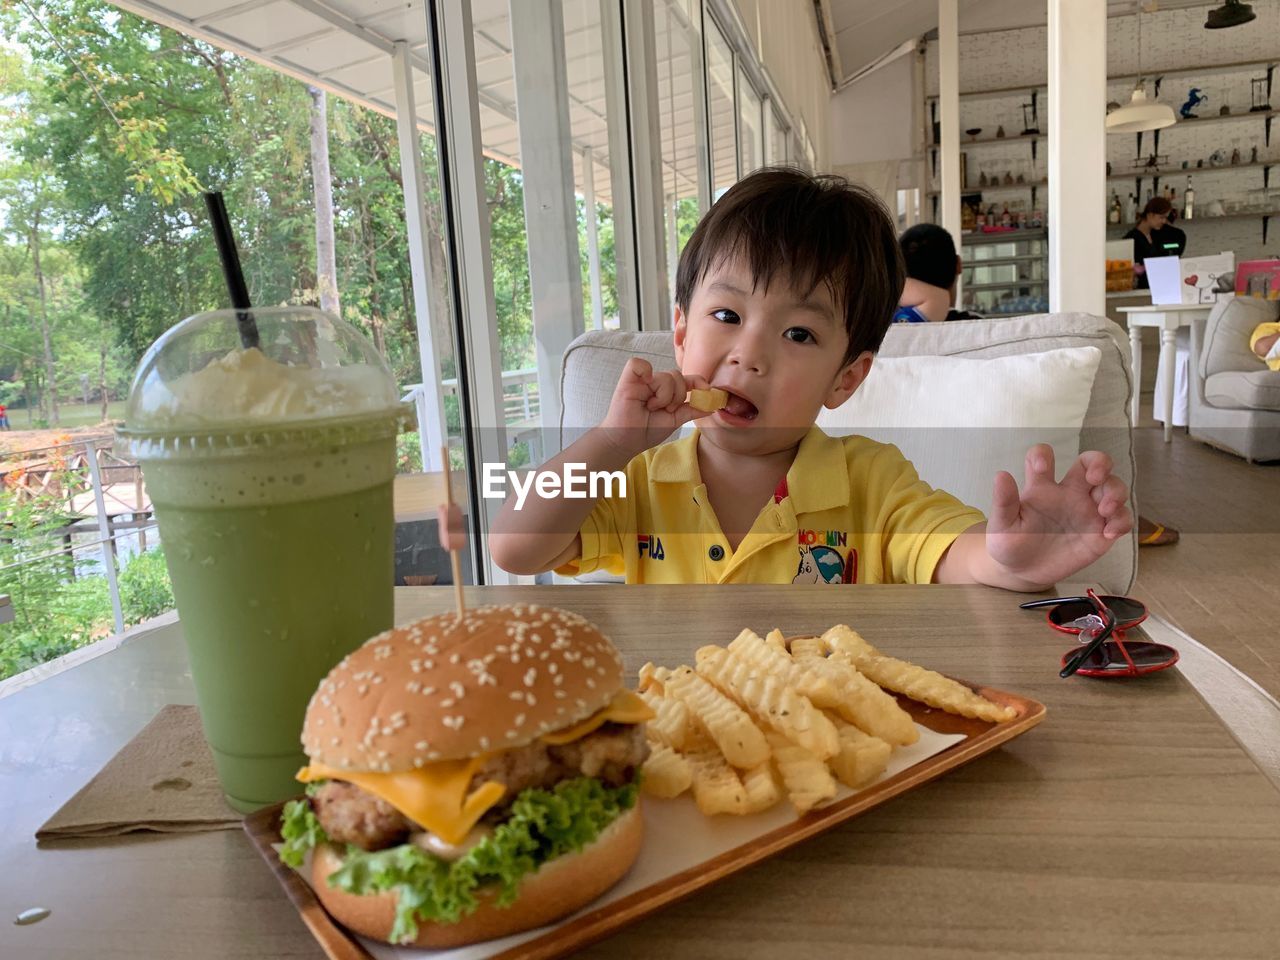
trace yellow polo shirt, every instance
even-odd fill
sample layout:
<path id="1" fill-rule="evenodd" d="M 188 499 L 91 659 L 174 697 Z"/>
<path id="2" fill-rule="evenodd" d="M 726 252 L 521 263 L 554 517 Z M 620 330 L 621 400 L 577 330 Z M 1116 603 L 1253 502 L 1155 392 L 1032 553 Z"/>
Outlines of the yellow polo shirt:
<path id="1" fill-rule="evenodd" d="M 831 438 L 815 426 L 803 439 L 785 479 L 735 551 L 731 550 L 710 504 L 697 464 L 698 433 L 651 449 L 633 459 L 626 468 L 627 497 L 600 498 L 581 528 L 582 556 L 557 570 L 568 577 L 604 568 L 632 583 L 929 583 L 944 552 L 961 532 L 985 520 L 984 514 L 920 480 L 912 464 L 895 447 L 858 436 Z"/>

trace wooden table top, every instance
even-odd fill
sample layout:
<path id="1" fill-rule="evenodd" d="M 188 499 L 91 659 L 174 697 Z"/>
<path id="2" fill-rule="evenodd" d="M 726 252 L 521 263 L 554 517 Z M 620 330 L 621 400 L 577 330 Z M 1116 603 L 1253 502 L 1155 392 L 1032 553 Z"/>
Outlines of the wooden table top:
<path id="1" fill-rule="evenodd" d="M 1280 925 L 1280 792 L 1178 669 L 1131 681 L 1058 680 L 1057 659 L 1069 643 L 1006 592 L 980 587 L 855 586 L 833 592 L 826 586 L 600 586 L 469 588 L 470 603 L 536 601 L 580 611 L 616 640 L 632 676 L 643 661 L 690 662 L 698 645 L 729 641 L 743 626 L 802 634 L 847 621 L 886 652 L 1043 701 L 1049 710 L 1042 725 L 993 754 L 648 918 L 582 953 L 591 957 L 752 958 L 850 956 L 907 958 L 974 957 L 1276 957 Z M 0 924 L 0 956 L 57 958 L 318 957 L 323 956 L 267 868 L 238 831 L 97 841 L 37 849 L 34 830 L 167 703 L 194 702 L 179 624 L 138 634 L 120 647 L 0 700 L 0 899 L 11 920 Z M 451 588 L 400 588 L 396 612 L 400 621 L 452 608 Z M 29 927 L 11 924 L 21 909 L 49 907 L 53 915 Z"/>

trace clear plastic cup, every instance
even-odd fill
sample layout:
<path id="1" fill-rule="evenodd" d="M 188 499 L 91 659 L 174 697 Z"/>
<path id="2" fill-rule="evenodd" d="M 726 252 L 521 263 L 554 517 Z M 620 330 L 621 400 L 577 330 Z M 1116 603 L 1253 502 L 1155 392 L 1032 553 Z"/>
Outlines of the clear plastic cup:
<path id="1" fill-rule="evenodd" d="M 202 720 L 228 802 L 245 812 L 296 794 L 295 772 L 306 762 L 299 739 L 306 705 L 321 680 L 342 657 L 372 636 L 392 626 L 395 440 L 410 414 L 385 363 L 358 330 L 312 307 L 254 309 L 261 349 L 242 348 L 234 309 L 189 317 L 163 335 L 145 354 L 131 387 L 124 426 L 117 432 L 125 453 L 139 460 L 156 515 L 188 652 Z M 361 731 L 334 729 L 332 737 L 358 736 Z"/>

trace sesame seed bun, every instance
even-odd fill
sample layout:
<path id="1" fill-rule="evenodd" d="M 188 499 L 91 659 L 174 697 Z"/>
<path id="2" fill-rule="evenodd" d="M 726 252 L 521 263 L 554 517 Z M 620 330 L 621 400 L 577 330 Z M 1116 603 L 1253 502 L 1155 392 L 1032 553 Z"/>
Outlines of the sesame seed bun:
<path id="1" fill-rule="evenodd" d="M 568 915 L 597 898 L 623 878 L 638 856 L 643 838 L 643 819 L 639 802 L 610 824 L 593 843 L 576 853 L 564 855 L 545 864 L 520 882 L 515 902 L 504 908 L 494 904 L 495 892 L 483 888 L 477 892 L 478 908 L 455 924 L 419 922 L 419 933 L 412 946 L 444 948 L 485 941 L 541 926 Z M 394 923 L 397 894 L 392 892 L 360 896 L 330 887 L 325 879 L 343 865 L 342 849 L 333 844 L 323 844 L 312 853 L 311 883 L 324 908 L 344 926 L 368 937 L 387 942 Z"/>
<path id="2" fill-rule="evenodd" d="M 303 747 L 312 760 L 351 772 L 393 772 L 525 746 L 544 734 L 569 726 L 604 708 L 624 684 L 621 659 L 614 645 L 583 617 L 552 607 L 523 604 L 469 609 L 460 623 L 454 612 L 418 620 L 372 638 L 340 662 L 320 684 L 307 709 L 302 735 Z"/>

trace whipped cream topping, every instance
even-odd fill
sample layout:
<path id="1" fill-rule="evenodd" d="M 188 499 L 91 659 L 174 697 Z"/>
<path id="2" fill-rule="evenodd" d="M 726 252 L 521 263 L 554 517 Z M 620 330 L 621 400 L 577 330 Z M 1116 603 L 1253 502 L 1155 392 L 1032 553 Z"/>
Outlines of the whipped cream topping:
<path id="1" fill-rule="evenodd" d="M 290 366 L 274 361 L 257 349 L 236 349 L 198 369 L 166 383 L 155 377 L 145 384 L 143 401 L 139 406 L 147 427 L 153 428 L 290 422 L 372 413 L 392 409 L 399 402 L 395 386 L 381 369 L 367 364 L 315 368 Z"/>

